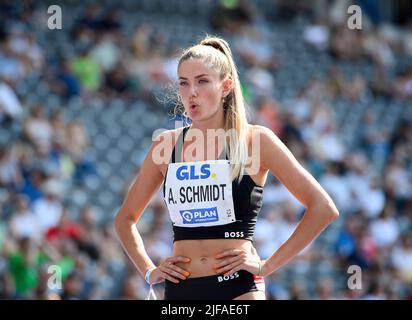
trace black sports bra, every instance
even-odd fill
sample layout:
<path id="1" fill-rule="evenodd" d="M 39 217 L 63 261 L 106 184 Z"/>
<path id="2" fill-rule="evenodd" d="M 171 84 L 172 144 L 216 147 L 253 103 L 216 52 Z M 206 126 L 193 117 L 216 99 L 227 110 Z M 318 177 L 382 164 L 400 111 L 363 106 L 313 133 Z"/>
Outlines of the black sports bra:
<path id="1" fill-rule="evenodd" d="M 182 240 L 203 239 L 246 239 L 252 241 L 254 233 L 257 217 L 262 207 L 263 187 L 257 185 L 249 175 L 244 175 L 240 183 L 236 180 L 232 182 L 232 190 L 233 206 L 235 219 L 233 222 L 221 225 L 188 227 L 182 225 L 178 226 L 173 222 L 174 241 Z M 184 162 L 176 161 L 176 150 L 180 158 L 185 135 L 190 127 L 183 128 L 183 139 L 177 139 L 178 143 L 175 146 L 173 150 L 170 163 L 180 163 L 185 164 Z M 168 174 L 166 174 L 163 187 L 163 194 L 166 205 L 171 201 L 165 193 L 165 187 L 167 183 Z M 168 170 L 171 168 L 169 163 Z"/>

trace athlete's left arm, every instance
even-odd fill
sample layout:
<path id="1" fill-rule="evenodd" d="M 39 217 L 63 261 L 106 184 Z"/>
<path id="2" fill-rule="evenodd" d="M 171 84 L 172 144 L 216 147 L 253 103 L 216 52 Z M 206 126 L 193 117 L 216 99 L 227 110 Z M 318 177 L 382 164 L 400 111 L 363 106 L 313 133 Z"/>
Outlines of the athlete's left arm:
<path id="1" fill-rule="evenodd" d="M 338 218 L 339 214 L 338 210 L 329 195 L 315 179 L 297 160 L 291 152 L 279 138 L 270 129 L 260 126 L 254 126 L 254 134 L 259 134 L 260 140 L 260 147 L 261 167 L 269 170 L 306 208 L 305 214 L 288 240 L 284 242 L 280 248 L 268 259 L 264 263 L 262 270 L 264 276 L 271 274 L 293 258 L 319 235 L 325 227 L 333 221 Z"/>

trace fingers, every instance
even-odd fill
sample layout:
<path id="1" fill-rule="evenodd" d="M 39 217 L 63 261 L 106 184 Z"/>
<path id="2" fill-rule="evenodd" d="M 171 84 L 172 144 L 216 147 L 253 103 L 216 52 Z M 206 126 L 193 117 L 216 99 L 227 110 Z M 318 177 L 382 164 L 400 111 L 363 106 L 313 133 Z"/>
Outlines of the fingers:
<path id="1" fill-rule="evenodd" d="M 162 271 L 162 278 L 166 279 L 172 282 L 177 284 L 177 283 L 181 282 L 180 281 L 171 276 L 166 273 Z"/>
<path id="2" fill-rule="evenodd" d="M 246 252 L 242 249 L 231 249 L 218 254 L 214 257 L 217 259 L 220 259 L 229 256 L 238 255 Z"/>
<path id="3" fill-rule="evenodd" d="M 184 280 L 186 280 L 187 276 L 181 273 L 174 270 L 170 267 L 163 267 L 163 269 L 162 271 L 168 274 L 181 279 Z"/>
<path id="4" fill-rule="evenodd" d="M 241 266 L 243 263 L 243 261 L 236 261 L 224 267 L 222 267 L 216 270 L 217 274 L 218 273 L 226 272 L 224 274 L 225 276 L 229 275 L 233 273 L 238 270 L 236 270 L 234 271 L 235 268 Z"/>
<path id="5" fill-rule="evenodd" d="M 220 270 L 230 264 L 240 261 L 241 263 L 246 262 L 247 258 L 247 254 L 246 254 L 245 250 L 233 249 L 234 250 L 229 250 L 221 253 L 215 256 L 218 259 L 222 259 L 226 257 L 230 257 L 223 260 L 218 263 L 214 266 L 215 269 Z"/>
<path id="6" fill-rule="evenodd" d="M 179 267 L 174 264 L 175 263 L 180 262 L 187 263 L 191 261 L 190 258 L 185 257 L 181 256 L 176 256 L 168 258 L 164 261 L 164 262 L 160 264 L 159 268 L 161 271 L 164 278 L 175 283 L 181 282 L 177 279 L 186 280 L 190 273 Z"/>
<path id="7" fill-rule="evenodd" d="M 175 256 L 177 257 L 171 257 L 165 260 L 167 264 L 166 267 L 172 269 L 173 271 L 183 275 L 183 278 L 181 279 L 185 279 L 191 274 L 173 263 L 182 262 L 187 263 L 191 261 L 190 258 L 179 256 Z"/>
<path id="8" fill-rule="evenodd" d="M 251 246 L 251 251 L 253 255 L 257 255 L 257 252 L 254 246 Z"/>
<path id="9" fill-rule="evenodd" d="M 171 265 L 166 266 L 171 269 L 180 274 L 184 275 L 186 277 L 190 275 L 191 274 L 187 271 L 175 265 L 171 264 Z"/>
<path id="10" fill-rule="evenodd" d="M 173 263 L 180 262 L 187 263 L 191 261 L 190 258 L 185 257 L 181 256 L 173 256 L 175 257 L 171 257 L 165 260 L 168 262 Z"/>
<path id="11" fill-rule="evenodd" d="M 243 262 L 246 261 L 246 255 L 241 254 L 241 255 L 236 256 L 231 258 L 226 258 L 228 259 L 223 260 L 215 265 L 215 268 L 220 268 L 232 263 L 240 260 L 240 258 Z"/>
<path id="12" fill-rule="evenodd" d="M 236 272 L 237 270 L 238 272 L 241 268 L 240 266 L 242 265 L 237 265 L 227 272 L 224 273 L 224 276 L 229 276 Z"/>
<path id="13" fill-rule="evenodd" d="M 220 261 L 214 266 L 216 273 L 220 273 L 224 272 L 225 276 L 232 274 L 237 271 L 243 269 L 251 272 L 252 264 L 254 268 L 257 252 L 255 248 L 251 246 L 251 250 L 246 252 L 246 249 L 233 249 L 225 251 L 216 255 L 215 258 Z"/>

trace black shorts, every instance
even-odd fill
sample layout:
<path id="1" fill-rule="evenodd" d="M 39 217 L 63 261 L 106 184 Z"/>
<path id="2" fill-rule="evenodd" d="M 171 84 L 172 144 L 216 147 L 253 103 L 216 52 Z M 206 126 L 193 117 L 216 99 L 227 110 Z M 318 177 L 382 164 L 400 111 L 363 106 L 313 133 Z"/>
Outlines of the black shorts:
<path id="1" fill-rule="evenodd" d="M 245 270 L 241 270 L 229 276 L 216 275 L 194 278 L 189 278 L 185 280 L 182 280 L 177 284 L 165 279 L 165 287 L 164 300 L 231 300 L 245 293 L 257 291 L 265 291 L 265 286 L 263 278 L 256 276 Z"/>

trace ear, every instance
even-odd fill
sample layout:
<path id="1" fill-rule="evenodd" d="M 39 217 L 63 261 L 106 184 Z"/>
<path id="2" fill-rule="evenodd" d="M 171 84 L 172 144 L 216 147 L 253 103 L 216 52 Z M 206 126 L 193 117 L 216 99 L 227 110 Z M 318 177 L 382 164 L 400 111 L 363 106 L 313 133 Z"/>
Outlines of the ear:
<path id="1" fill-rule="evenodd" d="M 226 78 L 222 83 L 223 91 L 222 89 L 223 97 L 226 97 L 230 92 L 233 88 L 233 80 L 229 78 Z"/>

